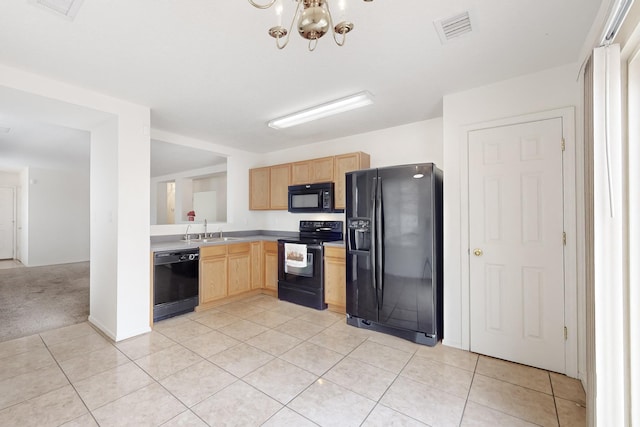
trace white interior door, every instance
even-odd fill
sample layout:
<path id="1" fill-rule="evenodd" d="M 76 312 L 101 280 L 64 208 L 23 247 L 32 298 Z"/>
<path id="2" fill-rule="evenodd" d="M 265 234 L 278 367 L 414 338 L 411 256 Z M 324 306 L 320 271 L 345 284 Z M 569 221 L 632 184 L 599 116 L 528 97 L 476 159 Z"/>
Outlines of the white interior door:
<path id="1" fill-rule="evenodd" d="M 563 200 L 562 118 L 555 118 L 469 132 L 469 212 L 470 266 L 470 349 L 475 352 L 558 372 L 565 373 Z"/>
<path id="2" fill-rule="evenodd" d="M 0 189 L 0 259 L 13 259 L 14 255 L 15 214 L 14 199 L 14 189 L 4 187 Z"/>

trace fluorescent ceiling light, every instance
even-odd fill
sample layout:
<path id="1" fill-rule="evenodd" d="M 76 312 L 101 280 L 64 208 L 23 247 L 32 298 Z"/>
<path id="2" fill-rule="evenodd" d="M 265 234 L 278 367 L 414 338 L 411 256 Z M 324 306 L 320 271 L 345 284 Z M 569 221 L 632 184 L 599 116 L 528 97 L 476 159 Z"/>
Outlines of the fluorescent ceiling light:
<path id="1" fill-rule="evenodd" d="M 373 103 L 373 95 L 367 91 L 363 91 L 356 94 L 335 100 L 275 119 L 268 122 L 268 126 L 275 129 L 280 129 L 294 126 L 333 115 L 369 105 Z"/>

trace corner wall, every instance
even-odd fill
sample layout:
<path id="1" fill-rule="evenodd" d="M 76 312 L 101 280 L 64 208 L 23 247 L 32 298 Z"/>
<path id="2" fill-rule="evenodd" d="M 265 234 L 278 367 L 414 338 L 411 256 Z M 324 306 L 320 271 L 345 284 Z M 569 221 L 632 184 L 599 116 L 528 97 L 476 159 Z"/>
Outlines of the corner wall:
<path id="1" fill-rule="evenodd" d="M 149 321 L 151 304 L 149 259 L 150 255 L 149 196 L 150 180 L 149 149 L 150 109 L 146 107 L 45 77 L 6 66 L 0 66 L 0 89 L 5 103 L 10 103 L 16 114 L 61 126 L 100 132 L 102 123 L 112 128 L 104 133 L 102 142 L 104 158 L 100 159 L 92 148 L 91 165 L 101 164 L 101 168 L 91 172 L 90 218 L 91 224 L 90 321 L 113 339 L 117 341 L 150 331 Z M 103 180 L 101 187 L 93 187 L 98 180 Z"/>

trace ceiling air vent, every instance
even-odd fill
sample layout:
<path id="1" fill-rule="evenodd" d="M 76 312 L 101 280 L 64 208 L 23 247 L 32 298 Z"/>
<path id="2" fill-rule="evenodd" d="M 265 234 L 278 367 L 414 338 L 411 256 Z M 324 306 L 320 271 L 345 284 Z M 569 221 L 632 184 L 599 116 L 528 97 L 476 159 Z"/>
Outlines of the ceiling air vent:
<path id="1" fill-rule="evenodd" d="M 433 22 L 443 44 L 464 34 L 470 33 L 472 29 L 469 12 L 464 12 L 454 16 Z"/>
<path id="2" fill-rule="evenodd" d="M 77 14 L 84 0 L 29 0 L 29 2 L 38 6 L 42 7 L 73 20 Z"/>

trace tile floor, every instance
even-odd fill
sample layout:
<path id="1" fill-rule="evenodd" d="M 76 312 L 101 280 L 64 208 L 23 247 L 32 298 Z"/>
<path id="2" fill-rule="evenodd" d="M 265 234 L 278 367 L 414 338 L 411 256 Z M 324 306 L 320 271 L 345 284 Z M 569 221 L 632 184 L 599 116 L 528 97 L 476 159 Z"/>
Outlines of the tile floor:
<path id="1" fill-rule="evenodd" d="M 320 312 L 259 295 L 204 312 L 190 314 L 158 322 L 151 333 L 114 344 L 84 323 L 0 343 L 0 426 L 275 426 L 567 426 L 585 426 L 585 395 L 579 382 L 560 375 L 439 345 L 433 348 L 417 345 L 404 340 L 347 326 L 344 317 L 327 311 Z"/>

